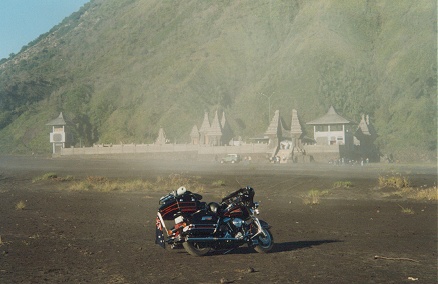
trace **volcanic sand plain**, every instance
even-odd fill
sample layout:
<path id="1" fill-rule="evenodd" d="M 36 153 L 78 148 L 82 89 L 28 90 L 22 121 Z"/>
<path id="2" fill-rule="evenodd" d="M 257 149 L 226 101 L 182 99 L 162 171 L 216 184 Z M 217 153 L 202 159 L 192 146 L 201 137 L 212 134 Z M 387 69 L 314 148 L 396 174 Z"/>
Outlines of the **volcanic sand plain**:
<path id="1" fill-rule="evenodd" d="M 58 158 L 12 156 L 0 156 L 0 283 L 281 283 L 437 283 L 437 200 L 414 199 L 398 194 L 396 189 L 379 186 L 379 178 L 396 175 L 408 179 L 411 187 L 418 189 L 436 187 L 437 177 L 436 165 L 371 164 L 362 166 L 337 166 L 317 164 L 272 164 L 261 162 L 246 164 L 221 164 L 210 161 L 176 161 L 154 160 L 139 156 L 123 158 L 119 156 Z M 160 197 L 175 189 L 176 183 L 167 188 L 98 191 L 92 189 L 72 190 L 74 184 L 92 177 L 109 181 L 127 181 L 137 179 L 154 182 L 177 176 L 197 180 L 204 201 L 219 201 L 224 195 L 249 184 L 256 190 L 255 200 L 260 202 L 260 218 L 270 223 L 275 242 L 273 250 L 267 254 L 259 254 L 244 246 L 230 252 L 216 251 L 202 257 L 193 257 L 181 249 L 163 249 L 155 244 L 155 219 Z M 57 179 L 37 179 L 49 173 L 56 173 Z"/>

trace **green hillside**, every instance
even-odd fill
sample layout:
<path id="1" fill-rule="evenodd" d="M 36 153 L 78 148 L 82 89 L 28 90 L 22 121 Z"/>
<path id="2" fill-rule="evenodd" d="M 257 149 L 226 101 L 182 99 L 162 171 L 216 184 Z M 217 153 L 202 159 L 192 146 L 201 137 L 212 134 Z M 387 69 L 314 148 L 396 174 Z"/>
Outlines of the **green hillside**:
<path id="1" fill-rule="evenodd" d="M 51 147 L 48 141 L 49 128 L 44 124 L 62 112 L 75 124 L 75 138 L 78 144 L 109 143 L 151 143 L 156 138 L 159 128 L 163 126 L 170 141 L 180 143 L 189 142 L 189 134 L 194 123 L 200 126 L 205 111 L 225 110 L 228 121 L 235 134 L 247 138 L 265 132 L 268 122 L 268 99 L 260 94 L 271 95 L 271 114 L 278 108 L 286 123 L 290 122 L 291 109 L 296 108 L 303 123 L 323 115 L 332 104 L 342 116 L 358 122 L 362 113 L 369 114 L 379 136 L 377 143 L 383 153 L 410 153 L 421 159 L 436 156 L 437 132 L 437 49 L 436 1 L 364 1 L 335 0 L 293 1 L 230 1 L 110 0 L 93 0 L 78 11 L 25 47 L 17 54 L 0 61 L 0 151 L 7 153 L 50 153 Z"/>

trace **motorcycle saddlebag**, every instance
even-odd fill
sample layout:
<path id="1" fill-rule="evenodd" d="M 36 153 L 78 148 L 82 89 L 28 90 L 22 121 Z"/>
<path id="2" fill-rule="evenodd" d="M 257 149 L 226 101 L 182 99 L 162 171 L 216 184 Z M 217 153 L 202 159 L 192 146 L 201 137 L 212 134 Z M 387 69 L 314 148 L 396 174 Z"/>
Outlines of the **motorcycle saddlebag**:
<path id="1" fill-rule="evenodd" d="M 175 214 L 179 213 L 186 214 L 191 214 L 195 212 L 201 208 L 202 204 L 199 200 L 197 195 L 189 193 L 178 196 L 169 196 L 165 199 L 161 205 L 158 210 L 164 220 L 172 220 L 175 218 Z"/>
<path id="2" fill-rule="evenodd" d="M 190 220 L 189 228 L 187 232 L 188 235 L 195 236 L 204 236 L 213 234 L 217 228 L 218 218 L 215 214 L 210 214 L 204 210 L 194 214 Z"/>

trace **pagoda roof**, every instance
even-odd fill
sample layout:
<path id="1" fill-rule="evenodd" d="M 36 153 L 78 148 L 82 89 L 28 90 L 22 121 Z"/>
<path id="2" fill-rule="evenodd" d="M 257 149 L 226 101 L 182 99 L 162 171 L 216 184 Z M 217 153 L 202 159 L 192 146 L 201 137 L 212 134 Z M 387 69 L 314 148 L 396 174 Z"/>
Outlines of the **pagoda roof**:
<path id="1" fill-rule="evenodd" d="M 209 119 L 208 117 L 208 113 L 206 112 L 205 111 L 204 118 L 203 122 L 199 130 L 199 132 L 205 133 L 209 131 L 211 126 L 210 125 Z"/>
<path id="2" fill-rule="evenodd" d="M 360 129 L 364 135 L 371 135 L 370 130 L 367 123 L 366 123 L 364 115 L 362 115 L 362 118 L 358 126 L 358 129 Z"/>
<path id="3" fill-rule="evenodd" d="M 269 124 L 267 131 L 263 134 L 268 135 L 277 135 L 279 131 L 280 123 L 280 114 L 279 110 L 276 110 L 273 118 L 271 121 L 270 126 Z"/>
<path id="4" fill-rule="evenodd" d="M 365 114 L 364 116 L 363 114 L 360 122 L 356 131 L 356 135 L 360 135 L 359 133 L 363 134 L 361 135 L 369 136 L 375 138 L 377 135 L 375 130 L 373 126 L 370 123 L 368 114 L 365 118 Z"/>
<path id="5" fill-rule="evenodd" d="M 307 123 L 309 125 L 319 125 L 338 124 L 355 124 L 351 121 L 346 119 L 338 114 L 335 110 L 333 106 L 330 106 L 330 107 L 327 113 L 323 116 Z"/>
<path id="6" fill-rule="evenodd" d="M 226 121 L 225 112 L 223 111 L 221 120 L 221 124 L 222 128 L 224 128 L 226 123 Z"/>
<path id="7" fill-rule="evenodd" d="M 218 116 L 218 112 L 216 110 L 215 116 L 213 120 L 209 132 L 208 130 L 208 135 L 222 135 L 222 128 L 220 124 Z"/>
<path id="8" fill-rule="evenodd" d="M 155 144 L 166 144 L 166 136 L 163 128 L 160 128 L 159 131 L 158 136 L 156 140 Z"/>
<path id="9" fill-rule="evenodd" d="M 51 126 L 56 126 L 67 125 L 66 120 L 65 120 L 62 112 L 61 112 L 58 117 L 54 119 L 47 123 L 46 124 L 46 125 Z"/>
<path id="10" fill-rule="evenodd" d="M 298 110 L 293 109 L 292 112 L 291 130 L 290 131 L 291 135 L 297 134 L 295 135 L 301 135 L 303 132 L 298 118 L 297 111 Z"/>
<path id="11" fill-rule="evenodd" d="M 195 138 L 199 137 L 199 131 L 197 126 L 195 125 L 194 125 L 191 131 L 190 136 L 190 137 Z"/>

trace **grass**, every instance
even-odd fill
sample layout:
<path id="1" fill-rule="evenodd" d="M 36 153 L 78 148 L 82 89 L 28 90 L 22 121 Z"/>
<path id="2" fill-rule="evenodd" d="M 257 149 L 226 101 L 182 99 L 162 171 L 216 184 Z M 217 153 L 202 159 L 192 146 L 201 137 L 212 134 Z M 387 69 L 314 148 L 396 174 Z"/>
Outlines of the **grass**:
<path id="1" fill-rule="evenodd" d="M 185 186 L 189 191 L 200 193 L 204 192 L 204 185 L 199 182 L 201 177 L 197 176 L 186 176 L 182 174 L 171 174 L 170 176 L 164 177 L 159 176 L 153 184 L 155 191 L 164 191 L 175 190 L 181 186 Z"/>
<path id="2" fill-rule="evenodd" d="M 418 200 L 437 201 L 438 199 L 438 195 L 437 186 L 432 186 L 434 187 L 425 187 L 415 188 L 411 187 L 403 188 L 399 190 L 392 192 L 393 195 L 396 195 L 405 198 L 409 199 Z"/>
<path id="3" fill-rule="evenodd" d="M 72 184 L 68 189 L 75 191 L 87 191 L 110 192 L 119 191 L 119 192 L 142 191 L 170 191 L 175 190 L 181 186 L 185 186 L 190 191 L 200 193 L 204 192 L 204 185 L 199 182 L 200 177 L 191 177 L 180 174 L 172 174 L 166 177 L 158 176 L 155 181 L 143 180 L 144 179 L 124 180 L 113 180 L 100 176 L 89 176 L 84 180 L 78 181 Z"/>
<path id="4" fill-rule="evenodd" d="M 395 174 L 388 176 L 380 176 L 378 180 L 379 186 L 381 188 L 391 188 L 395 190 L 385 195 L 390 196 L 398 196 L 404 198 L 416 200 L 438 201 L 438 196 L 437 185 L 429 186 L 425 185 L 420 187 L 413 187 L 410 182 L 407 178 L 399 174 Z"/>
<path id="5" fill-rule="evenodd" d="M 398 204 L 398 205 L 401 209 L 401 212 L 405 214 L 409 214 L 410 215 L 415 214 L 414 210 L 411 208 L 406 208 Z"/>
<path id="6" fill-rule="evenodd" d="M 59 177 L 56 173 L 52 172 L 49 172 L 37 177 L 33 178 L 32 182 L 35 183 L 41 181 L 49 180 L 58 181 L 70 181 L 74 180 L 74 177 L 70 175 L 69 175 L 65 177 Z"/>
<path id="7" fill-rule="evenodd" d="M 57 174 L 53 172 L 48 172 L 50 173 L 46 173 L 40 176 L 33 178 L 32 182 L 34 183 L 40 181 L 56 179 L 58 177 Z"/>
<path id="8" fill-rule="evenodd" d="M 323 190 L 323 191 L 316 189 L 312 189 L 308 191 L 306 195 L 303 196 L 303 200 L 304 204 L 309 205 L 315 205 L 320 204 L 320 198 L 323 196 L 328 195 L 328 190 Z"/>
<path id="9" fill-rule="evenodd" d="M 104 177 L 94 176 L 89 176 L 85 180 L 79 181 L 71 185 L 68 189 L 75 191 L 91 191 L 106 192 L 119 191 L 124 192 L 140 190 L 146 190 L 152 187 L 150 182 L 138 179 L 125 181 L 117 180 L 110 180 Z"/>
<path id="10" fill-rule="evenodd" d="M 350 181 L 338 181 L 333 184 L 334 189 L 335 188 L 349 188 L 353 187 L 353 183 Z"/>
<path id="11" fill-rule="evenodd" d="M 15 206 L 15 209 L 18 210 L 22 210 L 26 207 L 26 203 L 24 201 L 20 200 Z"/>
<path id="12" fill-rule="evenodd" d="M 227 186 L 226 185 L 226 183 L 222 180 L 216 180 L 218 181 L 213 181 L 212 184 L 212 186 L 217 187 Z"/>
<path id="13" fill-rule="evenodd" d="M 409 179 L 399 174 L 393 174 L 395 175 L 384 176 L 380 176 L 378 180 L 379 186 L 382 187 L 391 187 L 400 189 L 401 188 L 409 187 L 410 185 Z"/>

